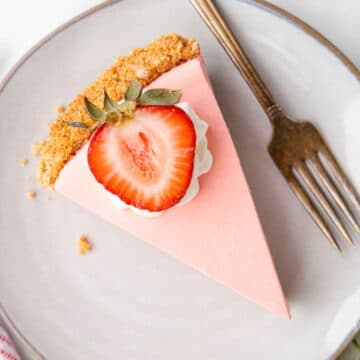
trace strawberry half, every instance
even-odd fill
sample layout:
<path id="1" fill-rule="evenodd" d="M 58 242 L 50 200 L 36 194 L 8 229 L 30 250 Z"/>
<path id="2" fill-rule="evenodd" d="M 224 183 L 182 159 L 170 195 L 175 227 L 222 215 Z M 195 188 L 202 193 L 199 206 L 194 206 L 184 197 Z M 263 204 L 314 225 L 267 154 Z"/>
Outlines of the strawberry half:
<path id="1" fill-rule="evenodd" d="M 88 162 L 90 169 L 96 180 L 104 186 L 106 190 L 116 195 L 124 202 L 137 208 L 154 212 L 163 211 L 177 204 L 185 195 L 192 177 L 196 142 L 196 133 L 192 121 L 184 111 L 174 106 L 140 106 L 135 109 L 134 118 L 125 122 L 119 126 L 113 126 L 108 123 L 102 124 L 95 132 L 90 141 L 88 152 Z"/>

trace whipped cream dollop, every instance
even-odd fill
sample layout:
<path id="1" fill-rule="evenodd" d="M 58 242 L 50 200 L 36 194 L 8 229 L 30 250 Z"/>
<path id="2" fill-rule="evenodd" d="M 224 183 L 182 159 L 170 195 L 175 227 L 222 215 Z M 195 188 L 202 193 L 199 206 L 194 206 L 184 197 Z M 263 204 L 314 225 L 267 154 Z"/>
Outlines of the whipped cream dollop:
<path id="1" fill-rule="evenodd" d="M 177 103 L 176 106 L 182 109 L 189 117 L 193 122 L 196 134 L 196 144 L 194 160 L 194 164 L 192 178 L 186 193 L 179 203 L 173 207 L 181 206 L 192 200 L 196 196 L 200 189 L 198 177 L 206 173 L 211 169 L 213 161 L 212 155 L 208 148 L 208 144 L 206 134 L 208 127 L 207 123 L 199 118 L 188 102 Z M 137 214 L 144 216 L 158 216 L 166 211 L 154 212 L 137 208 L 124 202 L 117 196 L 109 192 L 108 193 L 111 200 L 116 207 L 121 210 L 130 210 Z"/>

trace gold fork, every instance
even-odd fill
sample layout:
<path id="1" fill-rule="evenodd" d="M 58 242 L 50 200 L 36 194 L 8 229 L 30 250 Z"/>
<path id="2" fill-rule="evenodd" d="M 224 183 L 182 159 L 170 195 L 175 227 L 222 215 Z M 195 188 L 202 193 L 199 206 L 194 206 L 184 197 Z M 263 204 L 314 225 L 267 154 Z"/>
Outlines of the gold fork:
<path id="1" fill-rule="evenodd" d="M 331 220 L 335 227 L 347 242 L 354 246 L 353 241 L 337 212 L 342 213 L 357 232 L 360 232 L 360 227 L 351 210 L 349 203 L 356 209 L 360 211 L 360 201 L 358 195 L 336 160 L 330 149 L 316 128 L 309 122 L 295 119 L 286 114 L 276 102 L 229 28 L 211 0 L 191 0 L 193 5 L 226 51 L 242 75 L 257 98 L 270 120 L 273 127 L 273 135 L 268 150 L 271 157 L 295 194 L 334 247 L 341 252 L 340 247 L 335 236 L 322 213 L 326 214 L 327 218 Z M 343 195 L 347 195 L 348 203 L 345 199 Z"/>

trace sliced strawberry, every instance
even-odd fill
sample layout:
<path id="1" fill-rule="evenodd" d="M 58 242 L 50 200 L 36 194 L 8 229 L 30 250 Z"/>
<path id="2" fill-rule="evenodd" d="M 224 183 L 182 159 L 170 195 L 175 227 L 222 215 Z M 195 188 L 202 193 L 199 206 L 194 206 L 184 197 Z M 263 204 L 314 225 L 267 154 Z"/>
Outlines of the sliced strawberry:
<path id="1" fill-rule="evenodd" d="M 117 128 L 108 124 L 102 125 L 94 134 L 90 142 L 88 153 L 88 161 L 90 169 L 96 179 L 100 183 L 110 192 L 116 195 L 124 202 L 135 207 L 155 212 L 165 210 L 177 204 L 185 194 L 192 178 L 196 140 L 196 135 L 193 123 L 184 111 L 174 106 L 143 106 L 137 108 L 134 119 L 130 120 Z"/>

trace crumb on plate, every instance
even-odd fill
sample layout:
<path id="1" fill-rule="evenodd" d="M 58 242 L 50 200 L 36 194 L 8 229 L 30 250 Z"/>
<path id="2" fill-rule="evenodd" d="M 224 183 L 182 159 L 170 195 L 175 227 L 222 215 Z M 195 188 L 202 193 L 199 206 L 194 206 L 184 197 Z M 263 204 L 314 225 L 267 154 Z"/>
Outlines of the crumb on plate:
<path id="1" fill-rule="evenodd" d="M 65 111 L 65 107 L 61 105 L 59 105 L 56 109 L 57 113 L 59 113 L 59 114 L 64 112 Z"/>
<path id="2" fill-rule="evenodd" d="M 26 197 L 31 200 L 33 200 L 36 196 L 36 192 L 34 191 L 29 191 L 26 193 Z"/>
<path id="3" fill-rule="evenodd" d="M 24 167 L 28 164 L 28 160 L 27 159 L 24 159 L 20 160 L 20 164 L 23 168 Z"/>
<path id="4" fill-rule="evenodd" d="M 87 240 L 86 236 L 82 235 L 79 239 L 77 245 L 79 253 L 79 254 L 83 255 L 87 253 L 91 250 L 92 246 L 92 244 Z"/>
<path id="5" fill-rule="evenodd" d="M 42 142 L 34 143 L 32 145 L 32 154 L 35 155 L 39 155 L 41 152 L 42 147 L 43 147 L 45 142 L 44 141 L 40 141 Z"/>

